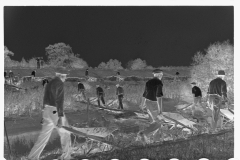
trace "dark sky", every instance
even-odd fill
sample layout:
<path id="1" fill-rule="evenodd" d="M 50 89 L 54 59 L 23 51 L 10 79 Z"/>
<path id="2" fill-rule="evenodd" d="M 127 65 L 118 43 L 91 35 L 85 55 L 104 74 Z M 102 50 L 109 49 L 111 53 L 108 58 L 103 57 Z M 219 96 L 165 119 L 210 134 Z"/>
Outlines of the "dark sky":
<path id="1" fill-rule="evenodd" d="M 129 60 L 140 58 L 147 61 L 147 64 L 155 67 L 164 66 L 186 66 L 190 65 L 194 54 L 198 51 L 204 51 L 211 44 L 218 41 L 222 42 L 228 39 L 233 45 L 233 18 L 233 6 L 169 6 L 110 6 L 106 7 L 102 6 L 57 6 L 13 7 L 4 7 L 4 45 L 8 47 L 10 51 L 16 53 L 12 59 L 20 61 L 22 58 L 29 59 L 35 56 L 45 56 L 45 49 L 48 45 L 63 42 L 71 46 L 74 53 L 78 53 L 90 66 L 94 67 L 98 66 L 101 62 L 106 62 L 110 59 L 116 59 L 122 62 L 123 68 Z"/>

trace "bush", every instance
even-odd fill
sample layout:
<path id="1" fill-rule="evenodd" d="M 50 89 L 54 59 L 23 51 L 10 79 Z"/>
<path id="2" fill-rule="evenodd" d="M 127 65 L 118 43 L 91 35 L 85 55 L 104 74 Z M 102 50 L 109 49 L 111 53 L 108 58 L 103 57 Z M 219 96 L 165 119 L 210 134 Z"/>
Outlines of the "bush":
<path id="1" fill-rule="evenodd" d="M 197 53 L 193 58 L 192 68 L 191 73 L 192 81 L 194 81 L 198 83 L 203 92 L 203 96 L 206 95 L 209 85 L 210 81 L 216 78 L 217 71 L 220 70 L 224 70 L 226 75 L 224 80 L 227 82 L 228 97 L 232 103 L 234 99 L 234 50 L 233 45 L 230 44 L 229 41 L 224 41 L 226 42 L 220 43 L 218 42 L 211 45 L 208 48 L 205 55 L 200 52 Z"/>
<path id="2" fill-rule="evenodd" d="M 88 66 L 87 62 L 80 58 L 78 58 L 76 57 L 71 64 L 72 68 L 81 69 L 89 67 Z"/>
<path id="3" fill-rule="evenodd" d="M 98 67 L 100 69 L 109 69 L 116 70 L 123 69 L 122 65 L 121 67 L 121 62 L 117 61 L 119 60 L 114 59 L 110 59 L 107 63 L 101 62 Z"/>
<path id="4" fill-rule="evenodd" d="M 128 68 L 132 70 L 135 70 L 144 69 L 148 66 L 147 65 L 145 60 L 140 60 L 142 59 L 138 58 L 134 60 L 128 62 L 127 67 Z"/>

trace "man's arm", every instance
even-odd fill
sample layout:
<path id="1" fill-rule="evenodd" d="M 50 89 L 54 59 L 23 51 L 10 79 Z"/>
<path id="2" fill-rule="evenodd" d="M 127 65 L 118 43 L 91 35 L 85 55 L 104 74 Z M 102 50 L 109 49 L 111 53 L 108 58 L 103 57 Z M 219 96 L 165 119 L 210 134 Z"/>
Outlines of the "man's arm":
<path id="1" fill-rule="evenodd" d="M 146 98 L 145 98 L 147 94 L 147 85 L 146 83 L 143 95 L 140 106 L 141 109 L 143 109 L 143 107 L 144 107 L 146 102 Z"/>
<path id="2" fill-rule="evenodd" d="M 221 85 L 222 98 L 225 100 L 227 99 L 227 87 L 226 82 Z"/>

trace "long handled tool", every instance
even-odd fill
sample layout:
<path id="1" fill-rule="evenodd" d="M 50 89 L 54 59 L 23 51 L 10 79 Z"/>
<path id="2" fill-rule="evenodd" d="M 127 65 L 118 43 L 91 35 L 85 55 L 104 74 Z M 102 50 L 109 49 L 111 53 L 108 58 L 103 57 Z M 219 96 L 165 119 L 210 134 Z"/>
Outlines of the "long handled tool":
<path id="1" fill-rule="evenodd" d="M 7 140 L 9 152 L 9 159 L 11 159 L 12 155 L 9 141 L 6 128 L 5 124 L 5 120 L 4 123 L 4 128 Z"/>

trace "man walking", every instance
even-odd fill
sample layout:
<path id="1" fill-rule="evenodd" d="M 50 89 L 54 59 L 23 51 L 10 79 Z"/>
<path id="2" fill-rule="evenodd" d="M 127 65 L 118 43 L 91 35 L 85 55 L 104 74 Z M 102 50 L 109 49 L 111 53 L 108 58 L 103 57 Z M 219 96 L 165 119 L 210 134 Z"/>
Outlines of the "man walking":
<path id="1" fill-rule="evenodd" d="M 225 81 L 223 80 L 225 76 L 225 72 L 223 70 L 219 70 L 218 73 L 217 78 L 213 80 L 210 82 L 207 94 L 208 101 L 212 111 L 212 122 L 211 127 L 213 132 L 214 132 L 218 131 L 216 130 L 218 121 L 220 120 L 220 128 L 222 128 L 222 121 L 219 114 L 220 113 L 220 109 L 224 104 L 222 103 L 227 101 L 227 85 Z"/>
<path id="2" fill-rule="evenodd" d="M 70 132 L 69 132 L 64 129 L 60 127 L 64 126 L 68 126 L 68 124 L 67 120 L 63 111 L 64 97 L 64 82 L 66 78 L 67 74 L 63 74 L 63 72 L 59 73 L 56 73 L 56 77 L 54 78 L 46 85 L 44 93 L 43 102 L 43 115 L 42 130 L 37 140 L 28 157 L 28 158 L 32 160 L 36 160 L 39 159 L 40 155 L 47 143 L 49 139 L 54 128 L 56 128 L 61 138 L 62 154 L 60 158 L 64 160 L 68 160 L 71 159 L 70 150 L 71 143 Z"/>
<path id="3" fill-rule="evenodd" d="M 156 134 L 159 132 L 159 128 L 161 127 L 161 122 L 165 121 L 164 120 L 162 107 L 162 103 L 163 91 L 162 93 L 163 84 L 161 80 L 163 75 L 163 74 L 162 70 L 158 69 L 155 69 L 153 72 L 154 78 L 153 78 L 146 82 L 145 89 L 144 94 L 143 92 L 142 102 L 140 106 L 143 110 L 144 105 L 145 106 L 151 122 L 150 126 L 148 127 L 143 131 L 138 134 L 143 138 L 143 139 L 146 143 L 146 135 L 154 131 L 155 131 L 154 135 L 154 139 L 161 139 L 158 137 L 156 137 L 160 134 Z M 155 112 L 157 109 L 157 113 Z"/>
<path id="4" fill-rule="evenodd" d="M 122 109 L 123 111 L 123 105 L 122 101 L 124 96 L 124 91 L 122 87 L 118 84 L 115 86 L 117 87 L 116 94 L 118 97 L 119 106 L 118 109 Z"/>
<path id="5" fill-rule="evenodd" d="M 85 88 L 83 84 L 84 83 L 78 82 L 78 92 L 81 94 L 85 101 L 87 101 L 87 99 L 85 93 Z"/>
<path id="6" fill-rule="evenodd" d="M 103 89 L 98 85 L 95 86 L 97 87 L 96 90 L 97 95 L 98 101 L 97 99 L 98 103 L 98 106 L 100 106 L 100 100 L 101 100 L 103 105 L 105 106 L 104 96 L 105 96 Z"/>
<path id="7" fill-rule="evenodd" d="M 201 104 L 202 94 L 201 90 L 196 84 L 196 82 L 193 82 L 191 83 L 192 87 L 193 100 L 192 111 L 192 115 L 194 116 L 195 111 L 195 107 L 198 106 L 202 105 Z"/>

